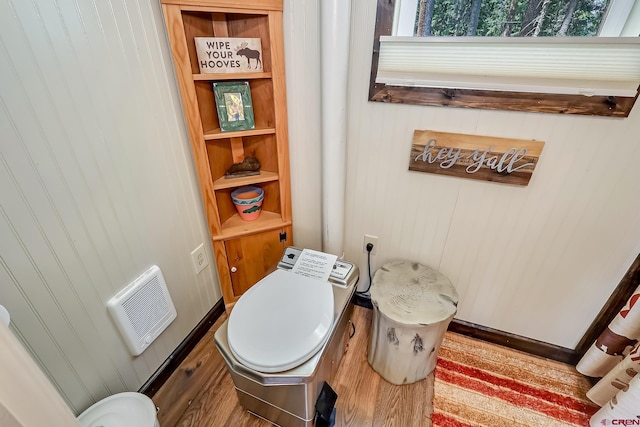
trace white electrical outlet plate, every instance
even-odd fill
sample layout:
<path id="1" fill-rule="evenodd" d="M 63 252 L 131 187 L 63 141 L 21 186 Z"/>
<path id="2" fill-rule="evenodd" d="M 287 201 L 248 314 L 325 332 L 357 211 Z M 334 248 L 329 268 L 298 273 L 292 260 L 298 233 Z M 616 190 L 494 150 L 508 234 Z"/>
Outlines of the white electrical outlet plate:
<path id="1" fill-rule="evenodd" d="M 204 248 L 204 244 L 200 244 L 198 247 L 191 252 L 192 259 L 194 267 L 195 273 L 198 274 L 205 268 L 209 265 L 209 262 Z"/>
<path id="2" fill-rule="evenodd" d="M 369 243 L 373 244 L 373 248 L 371 252 L 371 255 L 376 255 L 378 246 L 378 237 L 376 236 L 369 235 L 365 234 L 364 237 L 363 248 L 363 252 L 367 254 L 367 250 L 366 248 L 368 243 Z"/>

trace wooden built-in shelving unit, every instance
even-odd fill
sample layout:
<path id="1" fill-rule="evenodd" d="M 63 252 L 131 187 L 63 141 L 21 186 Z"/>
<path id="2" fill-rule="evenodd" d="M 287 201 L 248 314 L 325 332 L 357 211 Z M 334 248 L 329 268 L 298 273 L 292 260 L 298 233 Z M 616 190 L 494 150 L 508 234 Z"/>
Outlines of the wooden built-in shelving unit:
<path id="1" fill-rule="evenodd" d="M 282 0 L 254 0 L 242 1 L 220 0 L 162 0 L 163 10 L 184 111 L 212 242 L 225 305 L 229 309 L 241 295 L 277 264 L 285 247 L 292 244 L 292 228 L 284 62 L 284 47 L 282 31 Z M 194 37 L 236 37 L 261 39 L 263 71 L 259 72 L 246 72 L 235 74 L 203 74 L 199 71 Z M 249 81 L 255 120 L 255 129 L 225 132 L 220 130 L 212 84 L 217 81 Z M 230 196 L 232 190 L 245 185 L 259 186 L 264 190 L 265 196 L 260 217 L 253 221 L 243 221 L 237 213 Z M 233 165 L 248 156 L 256 157 L 261 163 L 260 175 L 228 179 L 223 175 Z"/>

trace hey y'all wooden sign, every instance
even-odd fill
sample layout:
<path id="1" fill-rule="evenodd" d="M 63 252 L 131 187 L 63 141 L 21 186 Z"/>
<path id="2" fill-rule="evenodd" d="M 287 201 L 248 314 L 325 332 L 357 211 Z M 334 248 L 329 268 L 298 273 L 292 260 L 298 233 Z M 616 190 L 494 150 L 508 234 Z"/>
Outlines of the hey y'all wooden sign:
<path id="1" fill-rule="evenodd" d="M 427 130 L 415 130 L 412 145 L 409 170 L 518 185 L 528 185 L 545 142 L 540 141 L 502 138 L 442 132 Z"/>

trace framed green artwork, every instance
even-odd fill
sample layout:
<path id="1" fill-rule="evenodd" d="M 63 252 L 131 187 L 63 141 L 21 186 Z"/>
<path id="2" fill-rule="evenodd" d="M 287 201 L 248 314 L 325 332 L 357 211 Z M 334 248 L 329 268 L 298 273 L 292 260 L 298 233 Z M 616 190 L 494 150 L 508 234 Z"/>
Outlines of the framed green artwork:
<path id="1" fill-rule="evenodd" d="M 249 83 L 247 81 L 241 82 L 233 81 L 235 82 L 213 82 L 213 88 L 221 131 L 233 131 L 255 129 L 255 123 L 251 96 Z"/>

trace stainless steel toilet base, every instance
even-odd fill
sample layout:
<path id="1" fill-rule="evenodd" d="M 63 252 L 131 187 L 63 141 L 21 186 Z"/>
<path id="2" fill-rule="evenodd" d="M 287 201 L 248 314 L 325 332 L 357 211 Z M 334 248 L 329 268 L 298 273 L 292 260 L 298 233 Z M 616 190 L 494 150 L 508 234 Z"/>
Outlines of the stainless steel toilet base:
<path id="1" fill-rule="evenodd" d="M 315 402 L 325 381 L 330 384 L 335 376 L 348 342 L 350 330 L 350 321 L 353 310 L 353 304 L 347 304 L 337 321 L 326 345 L 310 360 L 298 367 L 285 372 L 268 374 L 254 371 L 241 365 L 232 355 L 227 343 L 227 321 L 215 332 L 215 342 L 225 361 L 233 380 L 240 404 L 246 409 L 275 424 L 285 427 L 312 426 L 315 413 Z"/>
<path id="2" fill-rule="evenodd" d="M 273 373 L 264 373 L 253 370 L 241 364 L 232 354 L 228 344 L 227 321 L 224 322 L 214 335 L 216 345 L 223 357 L 233 380 L 240 404 L 250 412 L 275 424 L 284 427 L 305 427 L 313 425 L 315 413 L 315 403 L 325 381 L 330 385 L 335 376 L 347 346 L 351 329 L 350 322 L 353 310 L 353 306 L 350 301 L 355 291 L 359 272 L 354 264 L 348 276 L 347 286 L 333 286 L 334 296 L 334 321 L 329 338 L 323 347 L 310 359 L 301 365 L 288 371 Z"/>

